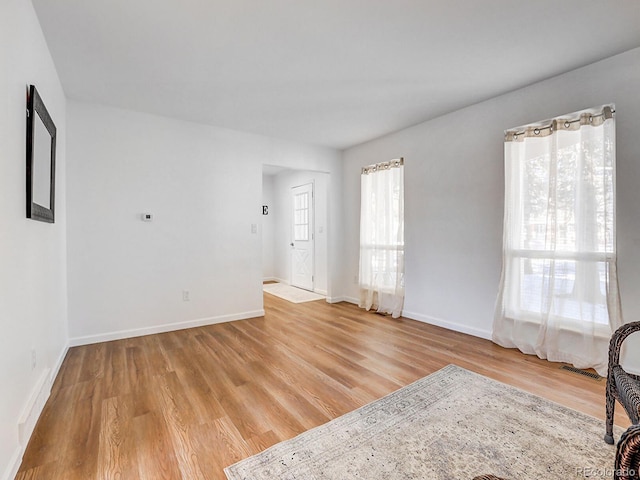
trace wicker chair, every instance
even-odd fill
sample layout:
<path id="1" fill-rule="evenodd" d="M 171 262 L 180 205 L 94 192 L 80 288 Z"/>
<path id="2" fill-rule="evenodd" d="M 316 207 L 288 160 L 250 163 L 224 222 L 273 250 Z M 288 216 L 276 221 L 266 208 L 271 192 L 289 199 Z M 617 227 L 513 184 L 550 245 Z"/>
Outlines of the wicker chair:
<path id="1" fill-rule="evenodd" d="M 624 325 L 617 329 L 611 337 L 609 349 L 609 358 L 606 391 L 606 432 L 604 439 L 608 444 L 614 444 L 613 431 L 613 422 L 615 403 L 616 399 L 623 406 L 633 425 L 640 423 L 640 376 L 626 372 L 619 363 L 622 344 L 629 335 L 640 330 L 640 322 L 633 322 Z"/>
<path id="2" fill-rule="evenodd" d="M 614 476 L 614 480 L 636 480 L 640 478 L 640 425 L 635 424 L 630 426 L 622 435 L 618 443 L 616 452 Z"/>

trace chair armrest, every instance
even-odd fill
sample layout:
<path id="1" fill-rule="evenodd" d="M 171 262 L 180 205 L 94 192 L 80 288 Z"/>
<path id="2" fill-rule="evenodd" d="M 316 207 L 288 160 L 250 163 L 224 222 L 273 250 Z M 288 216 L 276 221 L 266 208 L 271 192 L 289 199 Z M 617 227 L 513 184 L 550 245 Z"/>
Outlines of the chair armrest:
<path id="1" fill-rule="evenodd" d="M 614 332 L 611 338 L 609 346 L 609 369 L 614 365 L 619 364 L 620 353 L 623 342 L 629 335 L 640 330 L 640 321 L 636 322 L 631 322 L 623 325 Z"/>

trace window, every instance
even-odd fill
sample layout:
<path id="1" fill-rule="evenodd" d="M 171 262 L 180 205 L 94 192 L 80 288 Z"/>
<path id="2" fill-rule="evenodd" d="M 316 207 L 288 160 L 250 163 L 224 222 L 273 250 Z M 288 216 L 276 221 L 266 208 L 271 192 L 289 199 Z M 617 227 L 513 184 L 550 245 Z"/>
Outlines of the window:
<path id="1" fill-rule="evenodd" d="M 294 195 L 294 241 L 308 241 L 309 239 L 310 224 L 309 219 L 309 192 L 302 192 Z"/>
<path id="2" fill-rule="evenodd" d="M 615 126 L 612 105 L 561 117 L 551 121 L 507 131 L 505 145 L 505 210 L 503 252 L 503 272 L 494 328 L 494 340 L 505 346 L 516 346 L 526 353 L 534 353 L 543 358 L 573 363 L 581 368 L 588 367 L 606 368 L 606 347 L 600 339 L 608 340 L 614 328 L 621 324 L 616 268 L 615 231 Z"/>
<path id="3" fill-rule="evenodd" d="M 363 168 L 361 178 L 360 264 L 359 274 L 360 294 L 360 306 L 368 310 L 372 308 L 384 313 L 389 313 L 398 318 L 402 310 L 404 298 L 404 165 L 403 158 Z"/>

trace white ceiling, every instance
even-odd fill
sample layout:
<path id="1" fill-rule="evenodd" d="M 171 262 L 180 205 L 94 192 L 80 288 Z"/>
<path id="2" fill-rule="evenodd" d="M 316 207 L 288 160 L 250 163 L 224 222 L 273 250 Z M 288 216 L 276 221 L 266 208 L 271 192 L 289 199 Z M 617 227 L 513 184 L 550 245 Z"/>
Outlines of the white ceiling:
<path id="1" fill-rule="evenodd" d="M 640 0 L 318 0 L 33 0 L 67 97 L 336 148 L 345 148 L 639 46 L 640 42 Z"/>

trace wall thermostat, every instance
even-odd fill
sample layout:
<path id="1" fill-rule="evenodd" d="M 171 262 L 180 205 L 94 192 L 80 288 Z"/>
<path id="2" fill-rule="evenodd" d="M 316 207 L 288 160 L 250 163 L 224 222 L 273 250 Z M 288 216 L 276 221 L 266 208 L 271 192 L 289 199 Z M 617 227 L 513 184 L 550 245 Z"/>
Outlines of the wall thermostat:
<path id="1" fill-rule="evenodd" d="M 153 215 L 149 213 L 142 213 L 141 216 L 142 220 L 147 222 L 151 222 L 153 219 Z"/>

